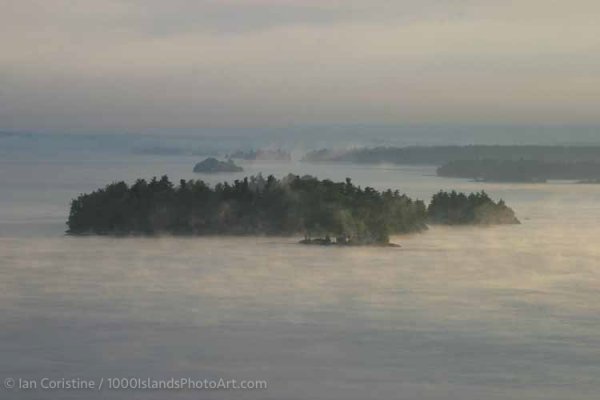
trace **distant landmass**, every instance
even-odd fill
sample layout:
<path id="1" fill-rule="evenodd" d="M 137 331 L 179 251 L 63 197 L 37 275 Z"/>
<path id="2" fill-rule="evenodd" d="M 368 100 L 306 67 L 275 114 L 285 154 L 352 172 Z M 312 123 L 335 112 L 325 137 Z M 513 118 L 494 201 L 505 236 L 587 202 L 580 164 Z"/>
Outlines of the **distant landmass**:
<path id="1" fill-rule="evenodd" d="M 230 158 L 236 159 L 251 160 L 258 160 L 287 161 L 291 161 L 291 156 L 290 152 L 280 149 L 273 150 L 267 149 L 261 150 L 237 151 L 227 156 Z"/>
<path id="2" fill-rule="evenodd" d="M 114 183 L 88 194 L 83 194 L 72 201 L 67 225 L 69 234 L 126 235 L 183 234 L 188 235 L 248 234 L 281 235 L 303 234 L 305 244 L 329 244 L 333 242 L 343 245 L 388 244 L 390 235 L 424 231 L 428 223 L 453 225 L 466 224 L 509 224 L 518 223 L 513 211 L 501 201 L 495 202 L 483 192 L 468 195 L 455 192 L 441 192 L 435 195 L 427 208 L 424 202 L 391 190 L 379 191 L 369 187 L 362 188 L 353 184 L 348 177 L 344 183 L 291 174 L 279 180 L 271 176 L 265 179 L 260 175 L 237 180 L 232 184 L 225 182 L 211 188 L 201 180 L 180 181 L 177 187 L 165 176 L 148 182 L 140 178 L 131 187 L 124 182 Z"/>
<path id="3" fill-rule="evenodd" d="M 311 152 L 305 155 L 302 161 L 313 162 L 340 162 L 363 163 L 386 163 L 410 165 L 435 165 L 440 166 L 452 161 L 475 160 L 531 160 L 547 162 L 600 162 L 600 146 L 543 146 L 537 145 L 515 146 L 472 145 L 474 146 L 443 146 L 387 147 L 361 148 L 346 150 L 334 150 L 324 149 Z"/>
<path id="4" fill-rule="evenodd" d="M 26 137 L 30 136 L 29 134 L 25 133 L 7 132 L 5 131 L 0 131 L 0 138 L 7 137 L 17 137 L 21 136 L 22 137 Z"/>
<path id="5" fill-rule="evenodd" d="M 202 161 L 197 163 L 194 167 L 193 171 L 197 173 L 208 173 L 231 172 L 239 172 L 243 171 L 243 168 L 237 165 L 230 159 L 226 161 L 220 161 L 215 158 L 209 157 Z"/>
<path id="6" fill-rule="evenodd" d="M 600 184 L 600 178 L 596 178 L 598 179 L 588 179 L 580 180 L 576 183 L 583 184 Z"/>
<path id="7" fill-rule="evenodd" d="M 482 181 L 507 182 L 545 182 L 550 179 L 559 180 L 573 180 L 596 181 L 600 179 L 600 162 L 554 162 L 530 160 L 460 160 L 447 163 L 437 169 L 437 175 L 445 177 L 452 177 L 469 178 Z"/>

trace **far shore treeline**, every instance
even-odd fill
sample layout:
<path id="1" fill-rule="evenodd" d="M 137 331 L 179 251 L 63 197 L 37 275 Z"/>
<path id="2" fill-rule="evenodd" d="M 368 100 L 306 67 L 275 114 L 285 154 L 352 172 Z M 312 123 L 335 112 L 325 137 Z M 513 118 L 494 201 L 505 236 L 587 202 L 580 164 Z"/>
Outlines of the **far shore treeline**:
<path id="1" fill-rule="evenodd" d="M 550 179 L 563 180 L 578 180 L 592 182 L 597 182 L 600 178 L 600 162 L 552 162 L 532 160 L 496 160 L 487 159 L 483 160 L 459 160 L 449 162 L 437 168 L 437 176 L 448 177 L 469 178 L 481 181 L 512 182 L 545 182 Z"/>
<path id="2" fill-rule="evenodd" d="M 302 159 L 306 162 L 339 162 L 376 164 L 387 163 L 402 165 L 437 165 L 437 175 L 443 177 L 468 178 L 484 182 L 529 182 L 540 183 L 549 180 L 575 180 L 584 183 L 600 183 L 600 146 L 520 145 L 507 146 L 495 145 L 470 145 L 466 146 L 428 146 L 358 148 L 343 150 L 324 149 L 310 152 Z"/>
<path id="3" fill-rule="evenodd" d="M 427 223 L 456 224 L 497 224 L 518 223 L 513 211 L 501 201 L 495 202 L 484 192 L 469 195 L 453 192 L 440 192 L 434 196 L 428 208 L 422 200 L 416 200 L 392 190 L 378 191 L 370 187 L 362 188 L 353 184 L 348 177 L 344 183 L 307 176 L 289 175 L 281 179 L 270 176 L 265 178 L 260 174 L 229 183 L 224 182 L 211 187 L 201 180 L 182 180 L 176 186 L 165 176 L 147 181 L 139 178 L 132 186 L 119 181 L 88 194 L 83 194 L 72 201 L 67 225 L 69 234 L 126 235 L 148 235 L 165 234 L 188 235 L 288 235 L 303 234 L 306 238 L 331 236 L 350 244 L 388 243 L 390 235 L 424 231 Z"/>
<path id="4" fill-rule="evenodd" d="M 530 160 L 558 163 L 587 162 L 600 162 L 600 146 L 580 146 L 516 145 L 511 146 L 497 145 L 479 145 L 457 146 L 426 146 L 392 147 L 359 148 L 343 150 L 336 150 L 324 149 L 310 152 L 306 154 L 303 160 L 309 162 L 342 162 L 371 164 L 376 163 L 385 163 L 409 165 L 436 165 L 440 166 L 449 162 L 460 160 L 503 160 L 507 161 Z"/>

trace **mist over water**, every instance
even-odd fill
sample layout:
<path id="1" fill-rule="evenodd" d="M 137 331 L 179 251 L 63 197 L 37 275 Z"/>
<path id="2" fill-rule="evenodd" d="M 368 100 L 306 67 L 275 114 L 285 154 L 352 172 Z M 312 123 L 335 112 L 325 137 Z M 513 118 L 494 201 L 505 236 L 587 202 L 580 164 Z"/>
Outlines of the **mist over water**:
<path id="1" fill-rule="evenodd" d="M 10 398 L 97 398 L 332 399 L 398 398 L 403 399 L 596 399 L 600 388 L 600 301 L 599 246 L 600 186 L 552 182 L 545 184 L 487 184 L 435 177 L 435 167 L 369 166 L 263 162 L 243 163 L 244 173 L 206 176 L 190 172 L 200 157 L 162 157 L 137 155 L 126 157 L 18 159 L 0 161 L 0 375 L 26 378 L 128 376 L 257 379 L 268 380 L 268 390 L 225 392 L 13 392 Z M 173 180 L 199 178 L 212 184 L 260 172 L 280 176 L 290 172 L 340 180 L 351 177 L 355 183 L 380 189 L 392 188 L 426 201 L 439 189 L 485 190 L 494 198 L 503 198 L 521 220 L 522 225 L 494 227 L 432 228 L 425 233 L 391 238 L 402 248 L 329 248 L 298 246 L 295 238 L 264 237 L 142 238 L 67 237 L 63 235 L 70 198 L 117 180 L 167 175 Z"/>

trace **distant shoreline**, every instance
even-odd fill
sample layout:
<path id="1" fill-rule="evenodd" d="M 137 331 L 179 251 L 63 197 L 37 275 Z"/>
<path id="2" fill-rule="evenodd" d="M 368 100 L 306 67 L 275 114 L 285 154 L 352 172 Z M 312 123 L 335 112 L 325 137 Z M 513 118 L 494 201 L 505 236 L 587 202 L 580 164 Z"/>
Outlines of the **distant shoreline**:
<path id="1" fill-rule="evenodd" d="M 544 183 L 550 180 L 571 180 L 592 183 L 600 180 L 600 146 L 542 146 L 529 145 L 525 146 L 432 146 L 360 148 L 340 151 L 324 149 L 308 153 L 302 161 L 309 162 L 319 162 L 365 164 L 420 165 L 437 166 L 437 176 L 446 177 L 471 179 L 478 182 L 513 183 Z"/>
<path id="2" fill-rule="evenodd" d="M 587 146 L 513 145 L 509 146 L 501 145 L 466 145 L 464 146 L 419 146 L 397 147 L 366 147 L 341 150 L 331 149 L 322 149 L 309 152 L 301 159 L 305 162 L 347 162 L 359 164 L 380 164 L 385 163 L 403 165 L 435 165 L 440 166 L 446 163 L 455 161 L 490 160 L 500 160 L 511 161 L 528 160 L 544 162 L 600 162 L 600 145 L 594 146 Z"/>

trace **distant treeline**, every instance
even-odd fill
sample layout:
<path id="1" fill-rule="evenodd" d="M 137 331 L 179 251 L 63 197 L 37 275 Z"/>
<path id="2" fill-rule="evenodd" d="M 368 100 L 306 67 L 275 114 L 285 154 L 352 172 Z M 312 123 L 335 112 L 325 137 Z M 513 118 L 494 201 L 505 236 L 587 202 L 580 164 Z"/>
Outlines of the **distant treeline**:
<path id="1" fill-rule="evenodd" d="M 437 175 L 445 177 L 452 177 L 469 178 L 484 181 L 529 182 L 544 182 L 549 179 L 580 180 L 596 180 L 600 178 L 600 162 L 552 162 L 532 160 L 461 160 L 449 162 L 437 169 Z"/>
<path id="2" fill-rule="evenodd" d="M 435 195 L 428 209 L 423 202 L 391 190 L 379 191 L 369 187 L 362 188 L 353 184 L 350 179 L 341 182 L 291 175 L 279 180 L 272 176 L 265 178 L 260 175 L 229 183 L 220 183 L 212 188 L 200 180 L 182 181 L 176 187 L 166 176 L 148 181 L 140 179 L 130 186 L 123 182 L 114 183 L 88 194 L 83 194 L 72 201 L 68 222 L 68 234 L 126 235 L 132 234 L 149 235 L 164 233 L 192 235 L 245 234 L 286 235 L 296 234 L 343 237 L 355 244 L 387 243 L 390 234 L 417 232 L 426 229 L 426 223 L 465 224 L 518 223 L 512 211 L 501 201 L 496 203 L 484 193 L 467 195 L 441 192 Z"/>
<path id="3" fill-rule="evenodd" d="M 548 162 L 600 162 L 600 146 L 541 146 L 535 145 L 515 146 L 470 145 L 472 146 L 442 146 L 420 147 L 388 147 L 362 148 L 342 151 L 330 150 L 319 150 L 308 153 L 303 160 L 313 162 L 338 162 L 371 163 L 417 164 L 442 165 L 451 161 L 462 160 L 532 160 Z"/>
<path id="4" fill-rule="evenodd" d="M 280 149 L 272 150 L 274 149 L 263 149 L 259 150 L 253 150 L 245 151 L 239 150 L 227 156 L 230 158 L 255 161 L 253 160 L 262 160 L 285 161 L 291 161 L 291 156 L 290 152 Z"/>

